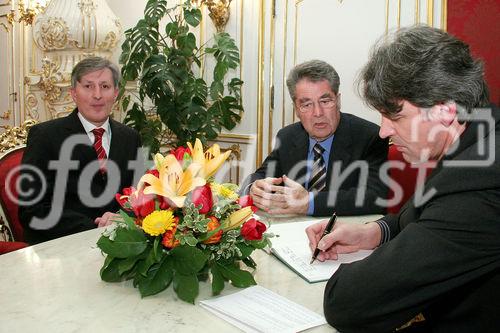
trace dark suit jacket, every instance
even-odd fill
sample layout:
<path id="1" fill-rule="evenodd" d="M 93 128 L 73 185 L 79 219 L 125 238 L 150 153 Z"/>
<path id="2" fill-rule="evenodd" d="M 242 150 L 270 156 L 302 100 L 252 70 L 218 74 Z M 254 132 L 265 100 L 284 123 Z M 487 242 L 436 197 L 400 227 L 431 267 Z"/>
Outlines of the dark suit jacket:
<path id="1" fill-rule="evenodd" d="M 342 113 L 334 138 L 327 168 L 326 189 L 317 194 L 314 200 L 314 216 L 321 216 L 331 215 L 335 210 L 338 215 L 355 215 L 385 212 L 384 208 L 375 205 L 376 197 L 387 198 L 387 187 L 380 181 L 378 173 L 381 165 L 387 160 L 388 142 L 378 136 L 379 126 L 350 114 Z M 285 127 L 277 133 L 276 146 L 260 167 L 244 181 L 241 188 L 245 189 L 248 185 L 258 179 L 286 175 L 304 186 L 307 180 L 305 163 L 307 159 L 309 140 L 308 134 L 300 122 Z M 368 181 L 364 184 L 359 184 L 360 172 L 357 168 L 344 180 L 340 183 L 337 179 L 332 178 L 334 165 L 340 165 L 337 175 L 342 174 L 350 164 L 359 161 L 368 161 Z M 361 186 L 366 187 L 366 195 L 360 206 L 355 204 L 357 190 Z M 336 194 L 336 201 L 332 202 Z"/>
<path id="2" fill-rule="evenodd" d="M 119 208 L 114 196 L 108 195 L 106 200 L 98 203 L 98 207 L 90 207 L 82 202 L 79 193 L 86 192 L 78 189 L 78 183 L 81 177 L 83 169 L 90 163 L 97 159 L 97 155 L 90 141 L 75 146 L 71 154 L 71 160 L 77 161 L 79 167 L 75 170 L 70 170 L 67 179 L 61 180 L 65 182 L 64 203 L 58 200 L 52 202 L 53 194 L 56 184 L 56 171 L 49 169 L 49 161 L 58 161 L 61 148 L 66 139 L 75 134 L 86 135 L 84 128 L 79 119 L 76 110 L 66 117 L 41 123 L 31 128 L 29 132 L 26 149 L 21 163 L 38 168 L 46 178 L 47 189 L 38 203 L 25 205 L 19 204 L 19 216 L 24 228 L 26 240 L 30 243 L 36 243 L 90 229 L 95 228 L 94 219 L 107 211 L 116 212 Z M 105 176 L 96 173 L 92 179 L 83 179 L 82 184 L 90 185 L 90 191 L 94 197 L 101 195 L 111 178 L 120 179 L 119 189 L 112 189 L 111 194 L 121 191 L 122 188 L 131 186 L 133 181 L 133 171 L 128 169 L 128 162 L 136 160 L 137 150 L 141 145 L 140 137 L 136 131 L 110 118 L 111 137 L 108 166 L 111 160 L 117 164 L 120 171 L 117 175 L 110 168 Z M 47 230 L 38 230 L 29 225 L 33 217 L 45 218 L 51 210 L 58 207 L 62 207 L 62 216 L 55 222 L 55 226 Z M 41 180 L 32 181 L 24 181 L 22 186 L 24 194 L 20 193 L 20 199 L 33 199 L 43 190 Z M 28 171 L 22 169 L 22 173 L 28 175 Z M 28 191 L 32 191 L 31 195 L 27 195 Z"/>
<path id="3" fill-rule="evenodd" d="M 457 150 L 439 163 L 427 180 L 424 186 L 424 194 L 435 188 L 436 192 L 425 204 L 416 204 L 414 199 L 409 200 L 398 214 L 384 217 L 390 228 L 391 240 L 378 248 L 365 260 L 342 266 L 330 279 L 325 290 L 324 311 L 328 322 L 342 332 L 390 332 L 420 313 L 425 314 L 428 332 L 498 332 L 500 325 L 500 120 L 498 109 L 495 113 L 496 130 L 478 131 L 478 123 L 471 123 L 461 137 Z M 489 147 L 488 143 L 495 139 L 492 157 L 492 164 L 486 167 L 462 166 L 451 167 L 443 164 L 452 161 L 470 161 L 486 160 L 477 153 L 482 149 L 477 137 Z"/>

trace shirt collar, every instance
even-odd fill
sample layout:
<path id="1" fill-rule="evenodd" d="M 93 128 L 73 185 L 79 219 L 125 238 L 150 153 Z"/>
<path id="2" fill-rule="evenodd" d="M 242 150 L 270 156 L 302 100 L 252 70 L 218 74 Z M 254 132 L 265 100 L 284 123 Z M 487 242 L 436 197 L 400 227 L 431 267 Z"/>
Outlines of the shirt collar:
<path id="1" fill-rule="evenodd" d="M 96 126 L 83 117 L 84 116 L 80 114 L 80 112 L 77 113 L 77 114 L 87 134 L 91 132 L 93 129 L 97 128 L 101 128 L 105 129 L 106 133 L 110 134 L 109 119 L 108 117 L 105 122 L 99 127 Z"/>
<path id="2" fill-rule="evenodd" d="M 335 136 L 334 134 L 322 141 L 318 141 L 310 137 L 309 138 L 309 147 L 308 152 L 311 153 L 315 144 L 318 143 L 320 144 L 327 154 L 328 155 L 330 154 L 331 148 Z"/>

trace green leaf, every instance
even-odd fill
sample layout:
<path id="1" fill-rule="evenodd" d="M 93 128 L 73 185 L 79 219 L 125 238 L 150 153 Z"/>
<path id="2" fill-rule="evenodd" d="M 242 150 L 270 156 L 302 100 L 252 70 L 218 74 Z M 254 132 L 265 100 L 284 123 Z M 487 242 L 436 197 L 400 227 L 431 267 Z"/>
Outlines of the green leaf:
<path id="1" fill-rule="evenodd" d="M 230 82 L 228 84 L 228 89 L 229 93 L 233 95 L 235 98 L 239 100 L 241 96 L 241 87 L 244 82 L 238 78 L 232 78 Z"/>
<path id="2" fill-rule="evenodd" d="M 187 9 L 189 8 L 184 8 L 184 17 L 186 21 L 190 26 L 194 27 L 198 26 L 202 18 L 201 10 L 197 8 Z"/>
<path id="3" fill-rule="evenodd" d="M 218 81 L 213 81 L 210 88 L 210 95 L 213 100 L 217 100 L 220 96 L 222 96 L 224 92 L 224 86 L 222 82 Z"/>
<path id="4" fill-rule="evenodd" d="M 165 0 L 149 0 L 146 5 L 144 12 L 144 16 L 150 20 L 157 23 L 167 13 L 167 1 Z"/>
<path id="5" fill-rule="evenodd" d="M 194 81 L 193 86 L 193 92 L 194 96 L 200 100 L 200 105 L 205 105 L 205 101 L 207 97 L 208 93 L 208 90 L 206 82 L 201 78 L 199 78 Z"/>
<path id="6" fill-rule="evenodd" d="M 138 261 L 143 260 L 146 256 L 146 251 L 140 255 L 127 258 L 124 259 L 118 262 L 118 272 L 121 276 L 127 272 L 131 271 Z"/>
<path id="7" fill-rule="evenodd" d="M 149 247 L 145 252 L 146 252 L 145 256 L 145 260 L 141 261 L 138 265 L 137 269 L 138 273 L 144 276 L 146 276 L 148 271 L 152 265 L 153 265 L 161 261 L 162 257 L 162 253 L 158 254 L 158 251 L 155 251 L 153 247 Z"/>
<path id="8" fill-rule="evenodd" d="M 218 62 L 214 68 L 214 80 L 217 81 L 221 81 L 221 83 L 224 79 L 224 78 L 228 71 L 228 65 L 224 62 Z"/>
<path id="9" fill-rule="evenodd" d="M 100 275 L 102 280 L 106 282 L 117 282 L 122 281 L 126 278 L 119 272 L 119 265 L 121 260 L 110 256 L 107 256 L 104 263 L 102 268 L 100 270 Z"/>
<path id="10" fill-rule="evenodd" d="M 203 268 L 205 264 L 209 257 L 199 249 L 191 246 L 182 245 L 172 249 L 170 253 L 174 261 L 174 269 L 181 274 L 187 275 L 194 274 L 198 272 Z"/>
<path id="11" fill-rule="evenodd" d="M 228 67 L 234 69 L 238 66 L 239 62 L 239 52 L 234 40 L 228 33 L 223 32 L 215 35 L 214 40 L 215 44 L 209 49 L 207 49 L 207 52 L 213 52 L 217 62 L 221 62 L 226 63 Z"/>
<path id="12" fill-rule="evenodd" d="M 159 236 L 155 237 L 153 245 L 153 253 L 156 258 L 160 258 L 162 255 L 162 243 L 161 245 L 162 236 Z"/>
<path id="13" fill-rule="evenodd" d="M 185 275 L 177 273 L 174 276 L 173 283 L 174 289 L 176 293 L 180 299 L 193 304 L 199 292 L 199 283 L 196 274 Z"/>
<path id="14" fill-rule="evenodd" d="M 225 283 L 224 278 L 217 265 L 213 265 L 211 268 L 212 278 L 212 294 L 214 295 L 218 295 L 224 288 Z"/>
<path id="15" fill-rule="evenodd" d="M 115 238 L 112 240 L 105 236 L 101 236 L 97 243 L 98 247 L 105 253 L 113 257 L 120 258 L 125 258 L 141 254 L 147 248 L 147 239 L 141 230 L 135 227 L 133 229 L 129 229 L 118 227 L 115 231 Z"/>
<path id="16" fill-rule="evenodd" d="M 127 226 L 127 228 L 131 230 L 133 229 L 137 229 L 137 227 L 133 218 L 128 215 L 125 211 L 121 210 L 120 209 L 119 213 L 123 220 Z"/>
<path id="17" fill-rule="evenodd" d="M 216 264 L 220 270 L 221 274 L 232 283 L 235 287 L 244 288 L 254 285 L 257 285 L 252 275 L 247 271 L 241 270 L 236 264 L 224 265 L 217 263 Z"/>
<path id="18" fill-rule="evenodd" d="M 156 294 L 164 290 L 169 286 L 172 281 L 173 277 L 173 266 L 172 262 L 169 257 L 170 256 L 165 256 L 162 260 L 159 265 L 155 265 L 148 271 L 146 276 L 144 279 L 140 280 L 138 284 L 141 295 L 143 297 Z"/>
<path id="19" fill-rule="evenodd" d="M 238 243 L 237 246 L 242 253 L 242 256 L 239 258 L 244 258 L 250 256 L 253 251 L 254 251 L 254 247 L 251 246 L 247 244 L 243 243 Z"/>
<path id="20" fill-rule="evenodd" d="M 168 37 L 174 39 L 177 34 L 178 34 L 179 28 L 179 23 L 177 22 L 170 22 L 166 25 L 165 30 L 165 32 Z"/>
<path id="21" fill-rule="evenodd" d="M 188 33 L 187 35 L 179 37 L 177 40 L 177 44 L 181 51 L 185 56 L 190 56 L 197 47 L 196 46 L 196 38 L 194 34 L 192 33 Z"/>

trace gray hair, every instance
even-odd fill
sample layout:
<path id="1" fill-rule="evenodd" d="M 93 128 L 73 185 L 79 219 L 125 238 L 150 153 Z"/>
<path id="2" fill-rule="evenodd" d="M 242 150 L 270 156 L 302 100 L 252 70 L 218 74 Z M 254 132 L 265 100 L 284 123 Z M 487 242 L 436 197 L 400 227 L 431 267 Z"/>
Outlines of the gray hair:
<path id="1" fill-rule="evenodd" d="M 286 82 L 291 99 L 295 102 L 295 95 L 296 85 L 300 80 L 305 79 L 315 82 L 327 80 L 333 92 L 337 94 L 339 89 L 340 81 L 339 75 L 331 65 L 321 60 L 309 60 L 311 61 L 304 62 L 294 67 L 290 72 L 287 78 Z"/>
<path id="2" fill-rule="evenodd" d="M 485 107 L 489 105 L 488 90 L 484 78 L 483 63 L 471 56 L 468 45 L 444 31 L 426 26 L 418 26 L 401 29 L 388 38 L 383 38 L 374 46 L 370 59 L 361 71 L 358 83 L 358 90 L 368 105 L 389 116 L 393 116 L 401 110 L 403 99 L 419 107 L 428 108 L 443 102 L 453 101 L 464 108 L 469 112 L 475 107 Z"/>
<path id="3" fill-rule="evenodd" d="M 113 63 L 105 58 L 95 56 L 86 58 L 77 63 L 73 69 L 71 75 L 71 84 L 72 88 L 76 87 L 77 82 L 80 82 L 81 78 L 85 75 L 92 72 L 106 68 L 111 69 L 113 79 L 114 87 L 117 88 L 120 80 L 120 71 L 118 67 Z"/>

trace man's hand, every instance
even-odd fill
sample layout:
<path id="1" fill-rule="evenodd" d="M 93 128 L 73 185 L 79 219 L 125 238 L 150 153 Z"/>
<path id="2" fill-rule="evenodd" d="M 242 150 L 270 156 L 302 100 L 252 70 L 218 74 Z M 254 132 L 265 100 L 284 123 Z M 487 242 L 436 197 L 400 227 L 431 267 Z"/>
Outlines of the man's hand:
<path id="1" fill-rule="evenodd" d="M 317 258 L 319 261 L 332 260 L 336 260 L 339 253 L 349 253 L 364 249 L 369 250 L 376 248 L 380 242 L 381 234 L 380 228 L 376 223 L 358 224 L 337 222 L 334 227 L 331 233 L 321 238 L 328 221 L 326 220 L 310 226 L 306 228 L 306 233 L 309 240 L 309 245 L 312 252 L 318 247 L 321 251 Z"/>
<path id="2" fill-rule="evenodd" d="M 266 177 L 268 178 L 256 180 L 252 185 L 249 192 L 255 206 L 262 210 L 267 211 L 272 207 L 274 199 L 273 194 L 277 191 L 279 191 L 282 186 L 279 186 L 283 181 L 282 177 L 277 178 L 271 177 Z"/>
<path id="3" fill-rule="evenodd" d="M 306 215 L 309 204 L 309 193 L 303 186 L 285 176 L 278 178 L 273 178 L 269 177 L 261 180 L 257 180 L 252 186 L 250 190 L 250 194 L 256 206 L 270 214 L 289 214 Z M 278 186 L 283 182 L 285 186 Z"/>
<path id="4" fill-rule="evenodd" d="M 109 212 L 105 212 L 101 217 L 96 218 L 94 222 L 97 226 L 98 227 L 102 227 L 110 225 L 116 222 L 121 221 L 123 220 L 121 216 L 118 214 Z"/>

